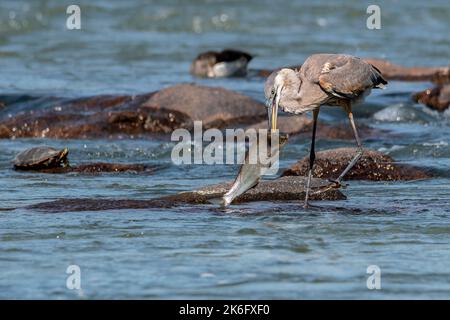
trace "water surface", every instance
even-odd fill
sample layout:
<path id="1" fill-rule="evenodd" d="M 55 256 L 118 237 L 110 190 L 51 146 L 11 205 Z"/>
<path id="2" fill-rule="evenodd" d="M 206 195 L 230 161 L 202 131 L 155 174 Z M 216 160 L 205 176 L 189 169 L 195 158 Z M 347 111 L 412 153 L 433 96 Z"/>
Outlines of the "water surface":
<path id="1" fill-rule="evenodd" d="M 349 200 L 317 203 L 321 208 L 305 211 L 299 203 L 257 203 L 234 206 L 224 212 L 212 206 L 188 206 L 172 209 L 103 211 L 48 214 L 25 209 L 27 205 L 63 198 L 114 198 L 147 199 L 232 179 L 236 173 L 236 166 L 173 166 L 170 159 L 172 143 L 166 140 L 56 140 L 34 139 L 0 140 L 0 298 L 238 298 L 257 299 L 350 298 L 450 298 L 450 194 L 448 169 L 450 164 L 450 127 L 448 114 L 437 114 L 411 102 L 410 94 L 432 84 L 391 82 L 387 91 L 375 91 L 363 106 L 355 110 L 358 122 L 393 132 L 391 137 L 365 139 L 364 145 L 386 153 L 400 161 L 431 169 L 438 177 L 428 180 L 404 182 L 351 182 L 344 192 Z M 403 65 L 448 65 L 450 55 L 450 6 L 447 1 L 381 1 L 382 30 L 365 29 L 367 1 L 328 2 L 244 1 L 78 1 L 82 11 L 82 31 L 65 31 L 66 8 L 72 1 L 3 1 L 0 5 L 0 89 L 2 94 L 22 94 L 78 97 L 97 94 L 144 93 L 182 82 L 193 82 L 236 90 L 262 101 L 262 79 L 251 76 L 245 79 L 199 80 L 188 75 L 189 63 L 199 51 L 230 47 L 239 48 L 255 54 L 251 69 L 270 68 L 301 63 L 309 54 L 317 52 L 344 52 L 365 57 L 385 58 Z M 163 165 L 155 174 L 51 175 L 12 171 L 10 161 L 19 150 L 41 144 L 70 148 L 70 161 L 75 164 L 99 161 Z M 281 165 L 286 167 L 308 154 L 309 140 L 293 139 L 283 151 Z M 66 289 L 66 268 L 72 264 L 80 265 L 82 275 L 82 292 Z M 382 290 L 370 291 L 366 286 L 368 265 L 378 265 L 382 272 Z M 344 113 L 337 109 L 324 109 L 321 118 L 333 123 L 345 121 Z M 318 149 L 352 145 L 352 141 L 321 140 L 317 142 Z M 392 108 L 400 108 L 405 117 L 393 117 Z"/>

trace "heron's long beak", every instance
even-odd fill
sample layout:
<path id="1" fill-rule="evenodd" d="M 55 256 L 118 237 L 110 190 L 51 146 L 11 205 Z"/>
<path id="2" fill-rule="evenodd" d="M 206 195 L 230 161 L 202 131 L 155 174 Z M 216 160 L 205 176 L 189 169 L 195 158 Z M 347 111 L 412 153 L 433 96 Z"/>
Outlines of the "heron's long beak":
<path id="1" fill-rule="evenodd" d="M 276 130 L 277 128 L 277 121 L 278 109 L 281 93 L 282 87 L 279 87 L 276 93 L 272 98 L 272 99 L 268 101 L 268 117 L 269 129 L 272 130 Z"/>

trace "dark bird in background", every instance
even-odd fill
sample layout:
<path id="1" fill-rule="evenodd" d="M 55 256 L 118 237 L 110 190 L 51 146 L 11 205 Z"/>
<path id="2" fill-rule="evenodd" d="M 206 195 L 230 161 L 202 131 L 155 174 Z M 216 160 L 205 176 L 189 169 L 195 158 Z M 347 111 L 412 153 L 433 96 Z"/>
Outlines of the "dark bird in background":
<path id="1" fill-rule="evenodd" d="M 310 189 L 310 185 L 315 157 L 315 139 L 319 110 L 322 105 L 341 106 L 347 114 L 356 140 L 357 152 L 349 164 L 334 182 L 336 186 L 340 186 L 342 179 L 361 157 L 363 153 L 363 148 L 355 124 L 352 112 L 352 105 L 361 101 L 370 93 L 372 88 L 383 88 L 387 83 L 379 70 L 372 65 L 356 57 L 342 54 L 314 54 L 307 59 L 298 71 L 290 69 L 283 69 L 273 72 L 267 79 L 265 85 L 265 96 L 267 100 L 269 125 L 272 131 L 277 129 L 277 120 L 278 108 L 287 113 L 300 114 L 309 111 L 313 111 L 313 128 L 310 155 L 310 161 L 306 192 L 305 207 L 307 207 Z"/>
<path id="2" fill-rule="evenodd" d="M 196 76 L 213 78 L 216 77 L 234 77 L 245 76 L 247 73 L 247 66 L 253 57 L 248 53 L 236 50 L 227 49 L 220 52 L 210 51 L 199 54 L 192 63 L 191 68 L 191 73 Z"/>

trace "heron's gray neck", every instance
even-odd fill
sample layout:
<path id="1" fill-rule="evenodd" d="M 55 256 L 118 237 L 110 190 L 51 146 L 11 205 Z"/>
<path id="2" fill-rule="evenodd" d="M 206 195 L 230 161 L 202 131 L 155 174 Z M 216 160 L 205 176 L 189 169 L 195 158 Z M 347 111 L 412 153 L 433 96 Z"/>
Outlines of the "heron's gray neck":
<path id="1" fill-rule="evenodd" d="M 285 85 L 280 103 L 284 109 L 288 112 L 293 109 L 299 104 L 300 96 L 300 87 L 301 83 L 299 79 L 296 77 L 290 77 L 288 82 L 286 80 Z"/>

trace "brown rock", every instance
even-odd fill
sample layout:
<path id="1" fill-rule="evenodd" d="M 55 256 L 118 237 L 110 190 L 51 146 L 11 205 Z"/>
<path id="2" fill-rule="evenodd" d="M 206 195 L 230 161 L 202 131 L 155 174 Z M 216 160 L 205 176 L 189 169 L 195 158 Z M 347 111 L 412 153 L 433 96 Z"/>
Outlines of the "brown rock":
<path id="1" fill-rule="evenodd" d="M 217 88 L 188 84 L 182 84 L 159 91 L 150 97 L 143 105 L 143 106 L 158 110 L 177 111 L 175 112 L 183 113 L 193 121 L 203 121 L 203 126 L 205 129 L 212 128 L 224 128 L 227 126 L 245 123 L 249 124 L 259 120 L 263 120 L 267 115 L 265 106 L 261 103 L 241 94 L 221 88 Z"/>
<path id="2" fill-rule="evenodd" d="M 11 138 L 13 135 L 12 131 L 6 126 L 1 124 L 0 125 L 0 138 L 2 139 L 7 138 Z"/>
<path id="3" fill-rule="evenodd" d="M 102 138 L 141 135 L 150 132 L 162 132 L 169 131 L 169 127 L 173 126 L 173 120 L 170 114 L 157 112 L 140 107 L 143 101 L 147 101 L 149 94 L 135 97 L 123 96 L 103 96 L 75 99 L 70 100 L 52 97 L 45 99 L 41 99 L 42 107 L 36 106 L 36 99 L 19 99 L 18 105 L 10 104 L 11 113 L 18 109 L 15 114 L 7 117 L 0 118 L 0 123 L 11 131 L 11 137 L 26 137 L 65 138 Z M 182 116 L 178 118 L 183 122 Z"/>
<path id="4" fill-rule="evenodd" d="M 397 163 L 389 156 L 373 150 L 366 149 L 362 157 L 343 179 L 348 180 L 362 180 L 385 181 L 410 180 L 430 178 L 429 174 L 423 170 L 414 166 Z M 344 170 L 356 152 L 356 148 L 338 148 L 336 149 L 328 150 L 317 152 L 313 174 L 316 177 L 324 179 L 336 179 L 340 173 Z M 283 173 L 283 176 L 307 176 L 309 167 L 309 157 L 305 157 L 292 166 Z"/>
<path id="5" fill-rule="evenodd" d="M 115 138 L 144 136 L 150 134 L 169 133 L 178 128 L 192 129 L 194 120 L 202 120 L 205 129 L 214 127 L 221 128 L 228 126 L 236 127 L 241 124 L 249 124 L 263 120 L 266 116 L 266 111 L 264 105 L 250 98 L 234 92 L 220 88 L 191 85 L 179 85 L 150 94 L 134 96 L 100 96 L 69 100 L 51 97 L 46 99 L 14 97 L 17 105 L 13 103 L 7 106 L 16 114 L 0 117 L 0 138 L 28 137 L 53 138 Z"/>
<path id="6" fill-rule="evenodd" d="M 424 91 L 417 93 L 413 95 L 413 101 L 424 104 L 430 108 L 441 112 L 446 110 L 450 105 L 450 83 L 445 85 L 438 85 L 432 89 L 428 89 Z"/>

